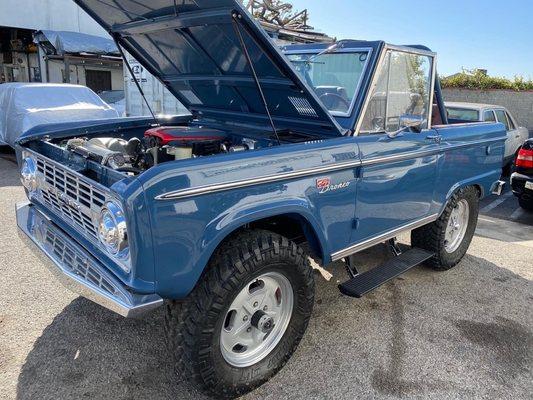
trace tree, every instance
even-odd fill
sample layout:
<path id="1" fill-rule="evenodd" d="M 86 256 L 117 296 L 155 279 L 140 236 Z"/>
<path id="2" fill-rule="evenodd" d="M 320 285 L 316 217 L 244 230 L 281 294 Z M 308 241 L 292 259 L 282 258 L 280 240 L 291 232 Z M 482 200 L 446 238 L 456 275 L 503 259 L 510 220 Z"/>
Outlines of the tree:
<path id="1" fill-rule="evenodd" d="M 473 71 L 465 71 L 461 73 L 453 75 L 449 77 L 441 79 L 441 84 L 443 88 L 457 88 L 481 90 L 500 89 L 519 91 L 528 91 L 533 90 L 533 80 L 524 78 L 520 76 L 515 76 L 515 78 L 511 80 L 506 78 L 489 76 L 484 70 L 475 70 Z"/>
<path id="2" fill-rule="evenodd" d="M 250 11 L 254 17 L 262 21 L 285 27 L 304 30 L 313 28 L 308 25 L 308 12 L 305 10 L 298 12 L 293 11 L 293 5 L 289 3 L 278 0 L 242 0 Z"/>

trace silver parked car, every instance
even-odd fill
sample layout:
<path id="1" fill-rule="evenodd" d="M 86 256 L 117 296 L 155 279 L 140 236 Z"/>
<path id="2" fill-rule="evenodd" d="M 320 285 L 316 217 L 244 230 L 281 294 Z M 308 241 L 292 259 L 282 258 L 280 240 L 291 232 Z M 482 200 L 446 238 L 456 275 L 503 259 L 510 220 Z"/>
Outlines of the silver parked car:
<path id="1" fill-rule="evenodd" d="M 515 120 L 505 107 L 494 105 L 473 103 L 461 102 L 446 102 L 445 106 L 448 112 L 448 118 L 450 123 L 487 122 L 500 122 L 505 125 L 507 132 L 507 139 L 505 144 L 504 167 L 508 167 L 513 164 L 517 154 L 522 145 L 529 137 L 528 129 L 524 127 L 519 127 Z"/>

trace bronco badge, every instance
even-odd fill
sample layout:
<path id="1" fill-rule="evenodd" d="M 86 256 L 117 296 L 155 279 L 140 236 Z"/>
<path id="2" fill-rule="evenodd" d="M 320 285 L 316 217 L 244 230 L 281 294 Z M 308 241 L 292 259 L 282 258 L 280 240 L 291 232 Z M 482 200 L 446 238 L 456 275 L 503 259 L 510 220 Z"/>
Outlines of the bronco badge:
<path id="1" fill-rule="evenodd" d="M 320 195 L 321 194 L 341 189 L 346 188 L 350 185 L 351 181 L 343 182 L 333 185 L 331 184 L 331 180 L 328 176 L 327 178 L 320 178 L 316 180 L 316 186 L 319 191 Z"/>

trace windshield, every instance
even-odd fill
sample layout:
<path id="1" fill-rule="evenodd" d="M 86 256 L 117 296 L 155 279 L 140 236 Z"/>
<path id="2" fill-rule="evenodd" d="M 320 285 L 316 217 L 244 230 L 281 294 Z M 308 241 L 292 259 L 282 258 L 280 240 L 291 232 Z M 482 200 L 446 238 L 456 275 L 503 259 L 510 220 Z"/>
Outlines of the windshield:
<path id="1" fill-rule="evenodd" d="M 297 71 L 302 75 L 305 80 L 314 90 L 317 95 L 332 115 L 339 116 L 347 116 L 350 114 L 359 85 L 362 76 L 365 68 L 368 57 L 368 51 L 361 51 L 359 52 L 345 52 L 329 53 L 320 55 L 314 54 L 289 54 L 288 57 Z"/>
<path id="2" fill-rule="evenodd" d="M 125 97 L 125 92 L 121 90 L 113 90 L 109 91 L 105 91 L 98 93 L 99 97 L 103 99 L 106 103 L 111 104 L 116 103 L 124 99 Z"/>

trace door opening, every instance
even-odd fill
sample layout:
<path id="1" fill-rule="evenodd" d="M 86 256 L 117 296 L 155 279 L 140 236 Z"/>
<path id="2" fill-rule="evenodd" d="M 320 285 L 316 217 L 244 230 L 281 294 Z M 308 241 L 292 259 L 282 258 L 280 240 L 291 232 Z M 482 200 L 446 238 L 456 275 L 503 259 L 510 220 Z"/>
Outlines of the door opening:
<path id="1" fill-rule="evenodd" d="M 85 72 L 86 82 L 86 86 L 93 90 L 94 92 L 99 93 L 103 91 L 107 91 L 112 90 L 111 77 L 111 71 L 91 70 L 86 70 Z"/>

